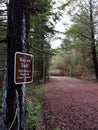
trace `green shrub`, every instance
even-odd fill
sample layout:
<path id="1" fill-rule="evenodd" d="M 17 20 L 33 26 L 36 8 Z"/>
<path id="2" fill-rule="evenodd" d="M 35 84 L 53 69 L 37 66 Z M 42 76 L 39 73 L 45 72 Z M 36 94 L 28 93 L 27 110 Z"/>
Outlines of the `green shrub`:
<path id="1" fill-rule="evenodd" d="M 27 120 L 26 118 L 27 125 L 29 130 L 32 130 L 39 126 L 39 122 L 41 117 L 41 107 L 39 102 L 37 98 L 33 97 L 33 98 L 27 100 Z"/>

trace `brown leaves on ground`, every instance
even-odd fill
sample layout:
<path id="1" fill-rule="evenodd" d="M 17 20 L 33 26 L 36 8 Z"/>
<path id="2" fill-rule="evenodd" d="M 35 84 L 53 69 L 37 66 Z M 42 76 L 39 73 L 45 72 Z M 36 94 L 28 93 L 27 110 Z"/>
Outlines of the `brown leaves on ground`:
<path id="1" fill-rule="evenodd" d="M 44 88 L 45 93 L 44 102 L 44 114 L 45 130 L 86 130 L 98 130 L 98 83 L 93 83 L 72 78 L 66 77 L 51 77 L 50 80 L 50 82 L 45 85 Z"/>

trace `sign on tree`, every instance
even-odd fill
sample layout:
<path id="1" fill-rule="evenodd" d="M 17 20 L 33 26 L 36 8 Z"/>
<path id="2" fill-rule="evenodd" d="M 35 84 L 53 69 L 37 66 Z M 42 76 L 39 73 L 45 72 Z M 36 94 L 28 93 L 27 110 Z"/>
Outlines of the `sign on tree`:
<path id="1" fill-rule="evenodd" d="M 14 80 L 15 84 L 30 83 L 33 81 L 33 71 L 34 67 L 33 62 L 34 64 L 34 59 L 33 55 L 25 53 L 17 52 L 15 54 L 14 69 Z"/>

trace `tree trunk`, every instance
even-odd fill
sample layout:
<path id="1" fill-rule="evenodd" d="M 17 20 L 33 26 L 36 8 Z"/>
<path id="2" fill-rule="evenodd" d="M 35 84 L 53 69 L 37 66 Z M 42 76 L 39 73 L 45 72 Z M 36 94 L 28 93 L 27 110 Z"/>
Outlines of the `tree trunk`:
<path id="1" fill-rule="evenodd" d="M 97 81 L 98 83 L 98 64 L 96 52 L 96 48 L 94 47 L 92 47 L 92 58 L 94 66 L 95 73 Z"/>
<path id="2" fill-rule="evenodd" d="M 98 81 L 98 64 L 96 52 L 95 38 L 95 31 L 94 33 L 95 29 L 94 31 L 94 25 L 93 12 L 92 0 L 90 0 L 90 16 L 91 30 L 91 46 L 92 54 L 92 58 L 94 66 L 95 73 L 97 81 Z"/>
<path id="3" fill-rule="evenodd" d="M 26 117 L 26 113 L 25 96 L 25 84 L 16 85 L 14 82 L 14 58 L 15 52 L 27 52 L 29 48 L 29 29 L 30 11 L 30 4 L 29 0 L 10 0 L 9 6 L 8 9 L 8 23 L 7 40 L 7 77 L 7 84 L 6 89 L 7 87 L 6 107 L 6 118 L 5 125 L 3 128 L 3 130 L 8 130 L 10 127 L 10 130 L 26 130 L 26 123 L 25 121 Z M 19 100 L 19 104 L 18 102 Z"/>

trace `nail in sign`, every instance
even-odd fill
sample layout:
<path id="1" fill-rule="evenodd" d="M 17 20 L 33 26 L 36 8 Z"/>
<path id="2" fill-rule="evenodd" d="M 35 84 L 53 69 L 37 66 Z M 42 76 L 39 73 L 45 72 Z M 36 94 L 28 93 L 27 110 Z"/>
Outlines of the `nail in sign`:
<path id="1" fill-rule="evenodd" d="M 34 65 L 33 66 L 34 62 L 34 58 L 33 55 L 25 53 L 17 52 L 15 54 L 14 71 L 14 80 L 15 84 L 30 83 L 33 81 L 33 71 L 34 67 L 33 69 Z"/>

